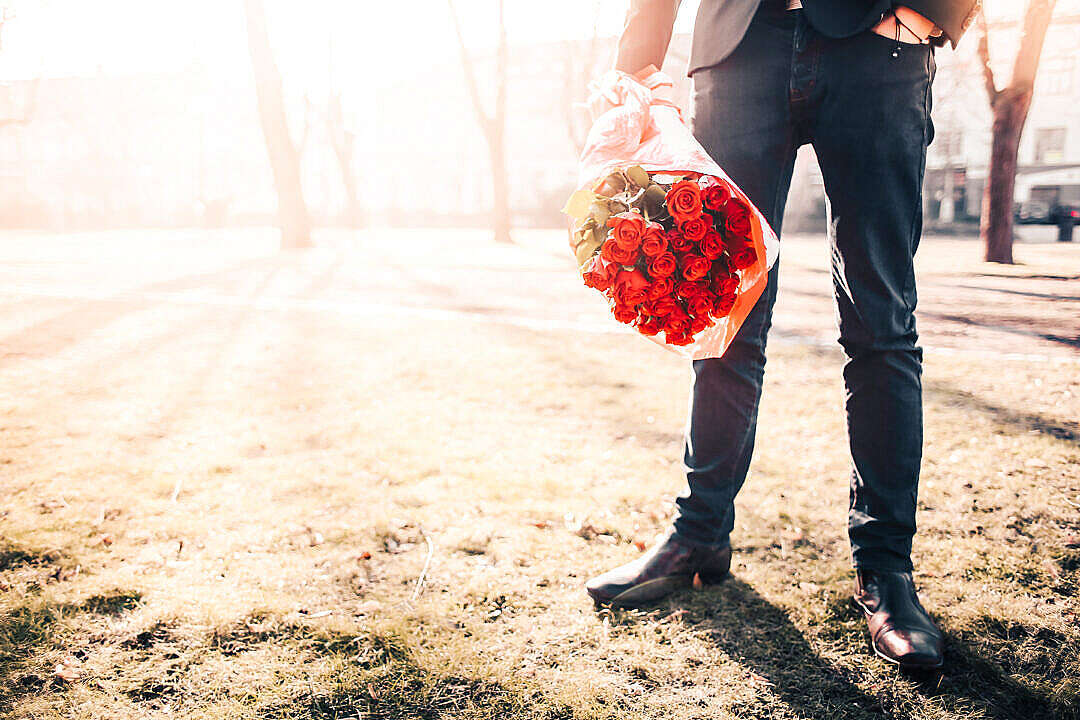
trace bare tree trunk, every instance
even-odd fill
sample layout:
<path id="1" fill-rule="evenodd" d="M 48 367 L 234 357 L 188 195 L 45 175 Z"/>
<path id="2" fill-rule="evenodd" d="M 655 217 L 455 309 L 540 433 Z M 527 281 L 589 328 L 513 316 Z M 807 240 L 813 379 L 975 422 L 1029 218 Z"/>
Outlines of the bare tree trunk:
<path id="1" fill-rule="evenodd" d="M 494 238 L 496 242 L 505 243 L 511 243 L 511 223 L 506 165 L 504 151 L 505 146 L 501 137 L 489 145 L 493 187 L 493 222 Z"/>
<path id="2" fill-rule="evenodd" d="M 980 234 L 985 246 L 985 261 L 1012 264 L 1014 190 L 1017 171 L 1019 143 L 1031 96 L 1008 97 L 1001 95 L 992 107 L 993 115 L 991 152 L 988 174 L 985 184 L 980 223 Z"/>
<path id="3" fill-rule="evenodd" d="M 269 41 L 265 12 L 262 0 L 244 0 L 249 49 L 255 80 L 260 119 L 266 143 L 278 199 L 278 214 L 283 248 L 311 247 L 310 220 L 301 185 L 299 156 L 289 133 L 285 111 L 281 76 L 274 60 Z"/>
<path id="4" fill-rule="evenodd" d="M 356 180 L 353 168 L 353 159 L 354 137 L 345 127 L 340 95 L 332 91 L 328 105 L 326 121 L 329 138 L 339 166 L 346 198 L 346 219 L 349 227 L 360 227 L 362 223 L 362 215 L 359 205 Z"/>
<path id="5" fill-rule="evenodd" d="M 501 243 L 511 243 L 511 219 L 505 147 L 507 71 L 508 59 L 506 29 L 504 15 L 504 0 L 498 0 L 498 43 L 496 53 L 496 92 L 493 112 L 490 116 L 485 112 L 480 96 L 473 65 L 466 46 L 453 0 L 447 0 L 459 45 L 459 50 L 465 76 L 472 100 L 477 121 L 488 145 L 493 187 L 493 213 L 492 217 L 495 241 Z"/>
<path id="6" fill-rule="evenodd" d="M 998 90 L 990 63 L 988 32 L 985 16 L 980 9 L 978 51 L 982 64 L 984 84 L 988 94 L 993 115 L 991 153 L 980 218 L 980 237 L 985 246 L 985 261 L 1013 264 L 1013 207 L 1019 143 L 1030 105 L 1041 51 L 1056 0 L 1030 0 L 1025 12 L 1021 43 L 1013 65 L 1013 71 L 1009 86 Z"/>

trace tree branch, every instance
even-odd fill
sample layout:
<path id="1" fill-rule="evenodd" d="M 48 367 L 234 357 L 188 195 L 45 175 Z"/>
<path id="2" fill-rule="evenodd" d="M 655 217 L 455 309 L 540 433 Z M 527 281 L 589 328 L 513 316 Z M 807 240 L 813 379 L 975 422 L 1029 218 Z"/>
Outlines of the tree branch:
<path id="1" fill-rule="evenodd" d="M 1025 13 L 1024 23 L 1019 50 L 1016 56 L 1010 85 L 1017 91 L 1030 92 L 1033 87 L 1047 29 L 1057 0 L 1030 0 Z"/>
<path id="2" fill-rule="evenodd" d="M 494 115 L 494 122 L 501 127 L 505 123 L 507 98 L 508 49 L 504 10 L 505 0 L 498 0 L 498 34 L 496 80 L 496 93 Z"/>
<path id="3" fill-rule="evenodd" d="M 449 9 L 458 43 L 461 60 L 465 77 L 478 121 L 484 132 L 488 133 L 493 121 L 484 110 L 475 76 L 474 68 L 465 43 L 461 26 L 453 0 L 447 0 Z M 502 5 L 500 1 L 500 21 Z M 496 101 L 496 112 L 498 108 L 498 101 Z M 501 29 L 505 28 L 500 23 Z"/>
<path id="4" fill-rule="evenodd" d="M 977 51 L 981 64 L 984 84 L 991 107 L 995 104 L 999 93 L 997 89 L 994 74 L 990 62 L 988 39 L 989 33 L 984 9 L 980 6 L 977 17 L 978 35 Z"/>

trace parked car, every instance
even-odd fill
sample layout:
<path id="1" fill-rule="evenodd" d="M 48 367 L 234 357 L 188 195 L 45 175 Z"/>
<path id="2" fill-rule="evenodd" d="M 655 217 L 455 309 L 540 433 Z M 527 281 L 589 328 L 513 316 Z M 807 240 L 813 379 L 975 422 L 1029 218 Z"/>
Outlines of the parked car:
<path id="1" fill-rule="evenodd" d="M 1041 201 L 1034 201 L 1030 200 L 1017 204 L 1014 216 L 1016 222 L 1022 224 L 1052 224 L 1055 222 L 1051 216 L 1051 208 L 1049 204 Z"/>
<path id="2" fill-rule="evenodd" d="M 1063 204 L 1061 205 L 1055 205 L 1050 212 L 1050 222 L 1057 225 L 1063 221 L 1071 221 L 1074 223 L 1080 223 L 1080 206 Z"/>

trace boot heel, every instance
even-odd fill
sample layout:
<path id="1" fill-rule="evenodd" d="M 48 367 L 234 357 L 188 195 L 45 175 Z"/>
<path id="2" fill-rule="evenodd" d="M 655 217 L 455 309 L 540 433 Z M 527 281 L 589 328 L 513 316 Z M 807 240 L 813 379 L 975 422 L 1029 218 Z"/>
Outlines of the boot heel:
<path id="1" fill-rule="evenodd" d="M 713 585 L 720 584 L 730 576 L 730 572 L 719 572 L 699 571 L 697 574 L 701 581 L 705 585 Z"/>

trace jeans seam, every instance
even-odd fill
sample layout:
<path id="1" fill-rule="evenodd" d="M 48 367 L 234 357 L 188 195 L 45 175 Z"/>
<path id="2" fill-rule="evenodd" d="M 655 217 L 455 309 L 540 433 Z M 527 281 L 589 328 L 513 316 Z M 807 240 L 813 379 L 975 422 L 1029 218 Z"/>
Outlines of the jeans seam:
<path id="1" fill-rule="evenodd" d="M 771 326 L 771 308 L 767 316 L 763 321 L 757 333 L 756 347 L 760 348 L 763 355 L 768 331 Z M 737 452 L 732 455 L 735 462 L 742 458 L 751 434 L 749 427 L 741 439 Z M 782 181 L 779 175 L 774 186 L 772 209 L 772 215 L 775 220 L 779 202 L 779 194 Z M 784 155 L 785 159 L 791 151 L 793 143 L 793 133 L 789 127 Z M 768 304 L 772 300 L 767 296 L 770 280 L 766 274 L 766 289 L 758 301 Z M 712 538 L 712 544 L 718 544 L 718 535 L 714 534 Z M 733 494 L 727 501 L 728 506 L 733 503 L 735 496 Z M 759 387 L 758 392 L 760 404 L 760 395 L 763 387 Z M 730 544 L 730 535 L 726 543 Z M 754 424 L 756 433 L 756 417 Z M 745 476 L 742 482 L 745 483 Z M 763 386 L 763 382 L 758 383 Z"/>
<path id="2" fill-rule="evenodd" d="M 927 140 L 930 117 L 930 110 L 929 105 L 931 82 L 930 62 L 933 55 L 932 49 L 928 49 L 926 63 L 926 74 L 923 103 L 923 128 L 922 147 L 920 155 L 920 166 L 918 175 L 917 198 L 910 223 L 908 236 L 909 254 L 909 265 L 905 280 L 905 291 L 914 286 L 915 227 L 922 210 L 922 200 L 927 152 Z M 914 305 L 908 307 L 909 312 L 914 312 Z M 904 297 L 905 306 L 909 304 L 906 297 Z"/>

